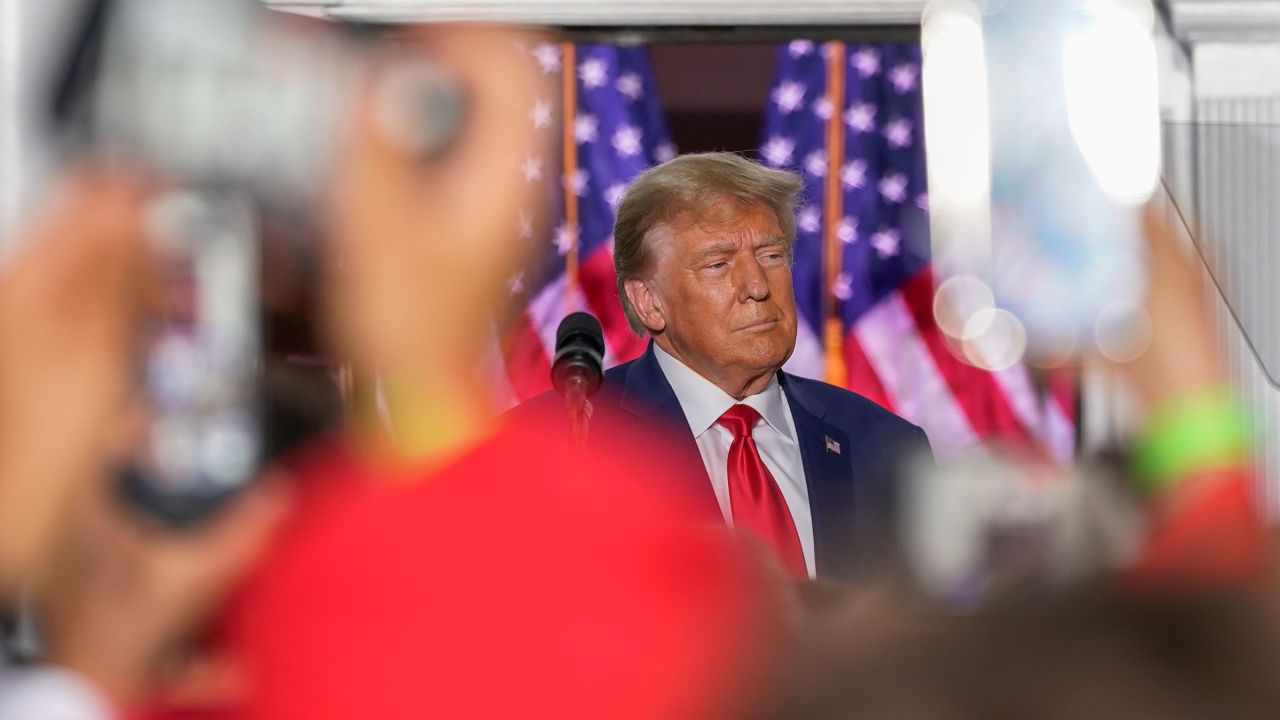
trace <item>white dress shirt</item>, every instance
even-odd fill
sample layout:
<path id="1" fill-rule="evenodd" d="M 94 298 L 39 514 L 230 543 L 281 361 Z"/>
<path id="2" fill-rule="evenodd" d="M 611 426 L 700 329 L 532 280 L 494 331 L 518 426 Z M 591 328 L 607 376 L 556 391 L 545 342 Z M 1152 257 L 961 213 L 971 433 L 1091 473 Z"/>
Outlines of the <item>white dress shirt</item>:
<path id="1" fill-rule="evenodd" d="M 775 375 L 761 392 L 740 401 L 758 411 L 764 422 L 756 424 L 752 434 L 763 461 L 775 480 L 787 505 L 798 534 L 809 576 L 816 577 L 812 518 L 806 481 L 796 430 L 788 401 Z M 716 423 L 722 414 L 740 402 L 666 352 L 655 343 L 653 347 L 659 366 L 675 393 L 691 429 L 725 521 L 733 524 L 727 476 L 728 453 L 733 439 L 732 432 Z"/>

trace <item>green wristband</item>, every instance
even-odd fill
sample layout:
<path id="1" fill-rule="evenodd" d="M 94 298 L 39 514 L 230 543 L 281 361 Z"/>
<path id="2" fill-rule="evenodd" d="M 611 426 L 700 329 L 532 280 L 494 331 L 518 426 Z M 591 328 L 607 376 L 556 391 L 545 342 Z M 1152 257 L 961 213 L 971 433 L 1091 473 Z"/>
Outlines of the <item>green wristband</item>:
<path id="1" fill-rule="evenodd" d="M 1132 470 L 1139 487 L 1150 494 L 1166 489 L 1192 473 L 1212 467 L 1240 467 L 1248 462 L 1251 432 L 1243 409 L 1228 390 L 1219 388 L 1179 398 L 1160 409 L 1154 416 L 1143 439 L 1138 445 L 1132 457 Z"/>

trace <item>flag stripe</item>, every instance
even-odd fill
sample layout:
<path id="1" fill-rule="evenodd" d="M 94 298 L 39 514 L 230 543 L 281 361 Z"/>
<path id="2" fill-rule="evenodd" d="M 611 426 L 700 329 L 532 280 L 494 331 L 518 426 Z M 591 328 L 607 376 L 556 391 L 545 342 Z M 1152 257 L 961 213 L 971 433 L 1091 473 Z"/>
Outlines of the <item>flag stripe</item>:
<path id="1" fill-rule="evenodd" d="M 621 309 L 621 304 L 618 294 L 615 267 L 613 261 L 611 244 L 605 244 L 588 255 L 580 265 L 579 284 L 589 310 L 600 319 L 604 333 L 607 349 L 605 361 L 607 367 L 638 356 L 645 348 L 647 337 L 641 337 L 632 331 Z"/>
<path id="2" fill-rule="evenodd" d="M 854 328 L 853 335 L 882 385 L 885 394 L 898 414 L 924 428 L 937 457 L 944 458 L 952 456 L 976 444 L 979 440 L 966 414 L 937 366 L 934 355 L 921 335 L 914 317 L 901 293 L 892 293 L 864 314 Z"/>
<path id="3" fill-rule="evenodd" d="M 508 378 L 515 395 L 519 400 L 526 400 L 550 388 L 550 364 L 546 349 L 531 323 L 528 314 L 518 313 L 503 338 L 502 350 L 506 365 Z"/>
<path id="4" fill-rule="evenodd" d="M 919 331 L 937 366 L 979 437 L 997 437 L 1025 449 L 1033 449 L 1039 444 L 1018 419 L 1002 389 L 989 372 L 975 367 L 957 358 L 947 346 L 941 331 L 937 328 L 933 313 L 933 283 L 931 270 L 927 269 L 918 273 L 903 285 L 902 295 Z"/>
<path id="5" fill-rule="evenodd" d="M 798 318 L 796 343 L 791 356 L 784 366 L 784 370 L 798 376 L 819 380 L 823 379 L 824 359 L 824 348 L 808 324 L 802 318 Z"/>
<path id="6" fill-rule="evenodd" d="M 894 405 L 880 379 L 854 333 L 845 338 L 844 350 L 847 379 L 847 388 L 870 399 L 891 411 L 895 410 Z"/>

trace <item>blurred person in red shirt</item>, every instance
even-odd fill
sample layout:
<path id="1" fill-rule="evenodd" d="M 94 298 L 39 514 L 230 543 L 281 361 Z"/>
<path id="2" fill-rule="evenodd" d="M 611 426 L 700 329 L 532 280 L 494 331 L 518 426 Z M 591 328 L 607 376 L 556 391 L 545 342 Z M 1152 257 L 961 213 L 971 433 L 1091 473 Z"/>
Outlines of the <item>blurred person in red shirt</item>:
<path id="1" fill-rule="evenodd" d="M 534 249 L 517 241 L 519 211 L 538 189 L 514 170 L 538 145 L 532 126 L 518 110 L 552 90 L 527 56 L 535 37 L 508 29 L 459 26 L 409 31 L 389 53 L 421 53 L 455 79 L 467 99 L 462 133 L 441 157 L 425 162 L 398 146 L 379 124 L 375 101 L 362 108 L 328 203 L 324 294 L 331 352 L 351 361 L 359 387 L 381 381 L 385 427 L 369 395 L 357 399 L 357 411 L 341 434 L 311 447 L 288 463 L 294 486 L 293 510 L 263 558 L 213 626 L 204 680 L 158 694 L 154 715 L 247 718 L 541 717 L 702 718 L 731 714 L 749 695 L 751 680 L 779 632 L 769 572 L 722 530 L 702 523 L 663 479 L 683 472 L 678 465 L 632 457 L 608 446 L 584 450 L 568 443 L 551 419 L 504 422 L 493 415 L 482 361 L 491 341 L 490 323 L 505 295 L 505 282 Z"/>

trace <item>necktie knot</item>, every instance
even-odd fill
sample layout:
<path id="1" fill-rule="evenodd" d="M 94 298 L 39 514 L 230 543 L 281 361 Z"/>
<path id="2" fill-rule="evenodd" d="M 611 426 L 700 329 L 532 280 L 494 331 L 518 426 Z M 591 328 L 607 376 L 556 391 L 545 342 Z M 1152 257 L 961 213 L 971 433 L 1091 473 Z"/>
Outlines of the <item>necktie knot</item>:
<path id="1" fill-rule="evenodd" d="M 745 404 L 736 404 L 718 418 L 717 423 L 731 432 L 735 440 L 751 436 L 752 430 L 761 417 L 755 409 Z"/>

